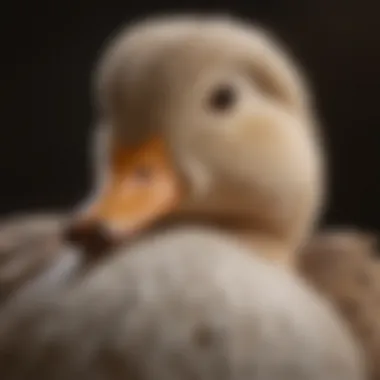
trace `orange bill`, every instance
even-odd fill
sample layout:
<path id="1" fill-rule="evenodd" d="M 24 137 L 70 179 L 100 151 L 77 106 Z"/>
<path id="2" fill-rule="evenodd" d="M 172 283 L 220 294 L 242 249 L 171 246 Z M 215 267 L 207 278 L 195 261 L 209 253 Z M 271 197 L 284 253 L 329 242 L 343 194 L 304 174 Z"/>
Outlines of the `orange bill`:
<path id="1" fill-rule="evenodd" d="M 110 176 L 102 193 L 90 203 L 81 218 L 80 226 L 101 226 L 116 238 L 126 237 L 146 228 L 155 221 L 174 210 L 180 201 L 182 193 L 182 187 L 171 164 L 163 142 L 159 139 L 153 139 L 136 149 L 128 149 L 124 147 L 114 147 L 111 153 L 110 168 Z"/>

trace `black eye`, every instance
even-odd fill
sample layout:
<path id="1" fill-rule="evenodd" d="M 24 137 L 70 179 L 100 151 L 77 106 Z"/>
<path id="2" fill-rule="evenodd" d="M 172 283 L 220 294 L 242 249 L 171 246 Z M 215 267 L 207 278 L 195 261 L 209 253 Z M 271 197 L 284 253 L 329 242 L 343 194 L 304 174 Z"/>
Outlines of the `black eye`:
<path id="1" fill-rule="evenodd" d="M 213 91 L 209 100 L 209 105 L 213 110 L 218 111 L 224 111 L 229 109 L 235 104 L 237 96 L 234 88 L 230 85 L 221 85 Z"/>

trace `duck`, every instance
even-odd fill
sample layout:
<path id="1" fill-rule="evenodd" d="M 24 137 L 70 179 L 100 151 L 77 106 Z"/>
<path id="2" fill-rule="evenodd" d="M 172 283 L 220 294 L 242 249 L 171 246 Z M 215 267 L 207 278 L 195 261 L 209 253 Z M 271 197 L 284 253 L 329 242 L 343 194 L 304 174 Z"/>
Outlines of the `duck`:
<path id="1" fill-rule="evenodd" d="M 267 33 L 232 18 L 183 16 L 145 20 L 129 27 L 113 39 L 100 60 L 95 81 L 98 115 L 95 160 L 98 181 L 93 192 L 72 216 L 65 232 L 65 244 L 87 258 L 93 248 L 88 241 L 94 240 L 103 244 L 103 254 L 93 265 L 87 260 L 73 266 L 75 273 L 57 282 L 57 276 L 47 276 L 30 291 L 14 294 L 0 313 L 0 372 L 5 378 L 17 380 L 33 377 L 43 380 L 96 378 L 102 380 L 152 380 L 160 378 L 177 380 L 187 378 L 243 380 L 365 380 L 367 367 L 360 346 L 344 321 L 329 303 L 294 270 L 296 256 L 313 229 L 319 214 L 323 197 L 323 161 L 314 114 L 305 84 L 290 58 Z M 68 252 L 60 249 L 58 256 L 48 267 L 60 268 Z"/>
<path id="2" fill-rule="evenodd" d="M 117 34 L 104 49 L 95 72 L 94 86 L 98 120 L 96 130 L 97 141 L 94 157 L 98 181 L 89 197 L 77 210 L 67 234 L 69 240 L 83 246 L 89 241 L 108 243 L 132 240 L 155 226 L 192 220 L 216 226 L 246 242 L 257 253 L 277 262 L 292 265 L 296 252 L 312 232 L 322 208 L 324 195 L 323 150 L 311 97 L 299 69 L 280 45 L 267 32 L 227 17 L 165 16 L 138 22 Z"/>
<path id="3" fill-rule="evenodd" d="M 370 370 L 369 379 L 374 380 L 380 379 L 380 323 L 379 319 L 380 279 L 380 266 L 378 240 L 376 233 L 353 227 L 329 227 L 314 235 L 303 249 L 297 266 L 300 273 L 316 290 L 333 304 L 343 318 L 347 322 L 365 351 L 365 355 L 368 359 Z"/>
<path id="4" fill-rule="evenodd" d="M 133 245 L 156 234 L 173 233 L 178 226 L 197 226 L 219 233 L 212 239 L 231 240 L 230 254 L 245 247 L 254 261 L 261 259 L 290 270 L 294 268 L 300 250 L 314 230 L 323 206 L 324 194 L 324 158 L 318 123 L 308 86 L 299 69 L 282 46 L 266 31 L 229 17 L 212 16 L 147 18 L 119 32 L 104 49 L 95 73 L 95 97 L 98 110 L 97 136 L 103 143 L 103 150 L 95 156 L 99 178 L 93 192 L 78 210 L 69 229 L 69 240 L 85 247 L 90 240 Z M 196 246 L 196 234 L 193 235 L 192 257 L 196 257 L 196 252 L 209 253 L 208 244 Z M 175 253 L 187 251 L 184 243 Z M 318 336 L 325 337 L 322 327 Z M 317 296 L 309 288 L 311 298 Z"/>

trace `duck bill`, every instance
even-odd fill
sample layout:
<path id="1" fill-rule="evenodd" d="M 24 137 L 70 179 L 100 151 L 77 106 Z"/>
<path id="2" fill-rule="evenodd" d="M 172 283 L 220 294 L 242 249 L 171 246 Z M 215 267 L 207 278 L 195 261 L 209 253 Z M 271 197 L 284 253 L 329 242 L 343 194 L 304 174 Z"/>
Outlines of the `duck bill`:
<path id="1" fill-rule="evenodd" d="M 114 146 L 111 152 L 111 157 L 109 167 L 109 177 L 101 193 L 88 204 L 79 219 L 78 228 L 87 229 L 93 226 L 101 227 L 111 235 L 114 241 L 134 235 L 145 230 L 152 224 L 175 210 L 181 201 L 183 192 L 181 183 L 176 174 L 163 141 L 159 139 L 152 139 L 136 149 L 128 149 L 124 147 Z"/>

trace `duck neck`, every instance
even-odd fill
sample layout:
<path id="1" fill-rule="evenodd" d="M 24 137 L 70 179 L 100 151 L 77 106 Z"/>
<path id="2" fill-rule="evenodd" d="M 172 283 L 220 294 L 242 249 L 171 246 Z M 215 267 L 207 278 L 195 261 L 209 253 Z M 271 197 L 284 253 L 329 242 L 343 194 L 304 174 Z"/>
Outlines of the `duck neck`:
<path id="1" fill-rule="evenodd" d="M 256 222 L 248 217 L 239 218 L 228 216 L 223 217 L 219 215 L 205 214 L 200 214 L 182 213 L 179 215 L 172 215 L 168 218 L 160 223 L 158 227 L 167 227 L 171 225 L 188 224 L 192 224 L 202 226 L 211 227 L 220 231 L 237 239 L 255 253 L 273 262 L 293 267 L 295 263 L 296 252 L 299 246 L 294 239 L 290 238 L 288 234 L 281 234 L 274 230 L 269 228 L 265 228 L 265 224 Z"/>
<path id="2" fill-rule="evenodd" d="M 268 233 L 260 232 L 253 230 L 249 231 L 245 230 L 232 231 L 233 235 L 241 241 L 253 251 L 258 253 L 262 257 L 276 263 L 287 266 L 292 267 L 295 265 L 295 254 L 296 248 L 284 240 L 279 239 Z"/>

